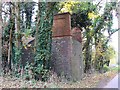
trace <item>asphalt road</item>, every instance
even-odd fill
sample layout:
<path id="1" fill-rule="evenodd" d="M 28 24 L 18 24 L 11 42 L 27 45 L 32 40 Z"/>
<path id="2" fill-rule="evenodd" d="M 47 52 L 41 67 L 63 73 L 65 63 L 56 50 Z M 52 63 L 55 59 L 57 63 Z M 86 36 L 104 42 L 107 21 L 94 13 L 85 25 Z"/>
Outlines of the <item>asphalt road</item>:
<path id="1" fill-rule="evenodd" d="M 119 90 L 120 90 L 120 73 L 114 77 L 104 88 L 119 88 Z"/>

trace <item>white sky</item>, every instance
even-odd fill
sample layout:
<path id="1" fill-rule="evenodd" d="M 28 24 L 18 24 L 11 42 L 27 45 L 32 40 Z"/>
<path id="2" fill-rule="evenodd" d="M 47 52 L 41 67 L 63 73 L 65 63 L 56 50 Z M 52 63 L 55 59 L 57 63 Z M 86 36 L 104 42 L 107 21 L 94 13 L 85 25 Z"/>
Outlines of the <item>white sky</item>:
<path id="1" fill-rule="evenodd" d="M 118 32 L 114 33 L 112 36 L 112 40 L 111 44 L 114 48 L 117 53 L 118 51 Z M 118 27 L 118 20 L 116 16 L 115 17 L 115 13 L 113 13 L 113 17 L 114 15 L 113 20 L 113 27 L 111 28 L 117 29 Z"/>

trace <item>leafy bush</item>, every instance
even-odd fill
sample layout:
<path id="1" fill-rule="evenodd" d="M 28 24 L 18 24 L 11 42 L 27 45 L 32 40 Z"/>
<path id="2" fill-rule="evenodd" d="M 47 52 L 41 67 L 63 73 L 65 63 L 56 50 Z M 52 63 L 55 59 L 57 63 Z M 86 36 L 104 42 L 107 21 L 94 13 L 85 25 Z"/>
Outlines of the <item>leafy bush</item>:
<path id="1" fill-rule="evenodd" d="M 28 80 L 32 79 L 33 74 L 32 73 L 32 66 L 27 62 L 26 66 L 25 67 L 25 72 L 24 77 L 27 81 Z"/>
<path id="2" fill-rule="evenodd" d="M 106 72 L 110 70 L 108 66 L 106 65 L 104 65 L 103 70 L 103 72 Z"/>

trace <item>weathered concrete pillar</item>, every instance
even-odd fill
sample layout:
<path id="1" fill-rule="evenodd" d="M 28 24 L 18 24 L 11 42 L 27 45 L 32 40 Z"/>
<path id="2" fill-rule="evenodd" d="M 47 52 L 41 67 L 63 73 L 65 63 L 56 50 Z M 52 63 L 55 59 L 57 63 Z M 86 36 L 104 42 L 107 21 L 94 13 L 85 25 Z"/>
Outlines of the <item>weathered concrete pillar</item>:
<path id="1" fill-rule="evenodd" d="M 52 55 L 51 66 L 54 71 L 60 76 L 65 76 L 66 79 L 71 80 L 78 81 L 82 78 L 83 74 L 83 67 L 82 50 L 81 37 L 82 36 L 78 36 L 82 34 L 81 33 L 78 29 L 77 31 L 75 27 L 73 30 L 73 32 L 71 32 L 71 17 L 69 13 L 61 13 L 63 14 L 58 14 L 54 16 L 53 32 L 52 45 Z M 80 34 L 78 35 L 78 30 L 79 32 Z"/>

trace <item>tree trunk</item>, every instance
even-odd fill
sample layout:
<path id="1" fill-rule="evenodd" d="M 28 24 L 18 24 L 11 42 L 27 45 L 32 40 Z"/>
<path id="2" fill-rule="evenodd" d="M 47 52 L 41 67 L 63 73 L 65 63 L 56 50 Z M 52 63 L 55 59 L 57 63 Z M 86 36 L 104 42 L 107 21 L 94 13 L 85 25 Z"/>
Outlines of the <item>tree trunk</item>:
<path id="1" fill-rule="evenodd" d="M 21 37 L 20 24 L 20 2 L 15 2 L 15 16 L 16 14 L 15 21 L 15 31 L 16 35 L 15 40 L 16 41 L 15 46 L 15 56 L 16 66 L 17 64 L 16 68 L 20 70 L 21 58 Z"/>
<path id="2" fill-rule="evenodd" d="M 10 25 L 11 23 L 10 31 L 9 42 L 8 55 L 8 66 L 9 70 L 13 69 L 10 67 L 12 67 L 12 63 L 11 58 L 12 60 L 11 56 L 12 58 L 12 38 L 13 34 L 12 36 L 13 32 L 12 34 L 14 27 L 14 20 L 13 15 L 14 11 L 14 7 L 11 6 L 10 9 Z"/>
<path id="3" fill-rule="evenodd" d="M 11 69 L 11 56 L 12 44 L 12 29 L 11 27 L 9 39 L 9 43 L 8 56 L 8 67 L 10 71 Z"/>
<path id="4" fill-rule="evenodd" d="M 95 38 L 94 36 L 95 40 L 95 57 L 94 64 L 94 68 L 97 69 L 98 65 L 99 61 L 98 63 L 98 59 L 97 46 L 97 37 L 98 39 L 97 34 L 99 32 L 95 32 Z"/>
<path id="5" fill-rule="evenodd" d="M 15 2 L 16 7 L 15 10 L 16 14 L 15 23 L 15 32 L 17 33 L 16 42 L 17 40 L 16 44 L 17 48 L 20 48 L 21 43 L 20 45 L 21 40 L 19 39 L 21 39 L 20 36 L 20 9 L 19 2 Z"/>
<path id="6" fill-rule="evenodd" d="M 51 32 L 53 21 L 53 10 L 54 12 L 53 8 L 54 10 L 55 6 L 56 5 L 52 6 L 52 9 L 51 6 L 49 10 L 47 5 L 49 4 L 46 2 L 42 2 L 40 3 L 39 4 L 39 15 L 40 17 L 38 19 L 38 25 L 36 33 L 36 49 L 35 56 L 36 54 L 35 59 L 35 64 L 37 68 L 42 68 L 41 71 L 36 72 L 39 73 L 44 72 L 44 74 L 45 74 L 44 70 L 48 69 L 48 63 L 50 59 L 51 51 L 50 52 L 51 48 L 51 41 L 52 37 L 51 39 L 52 35 Z"/>
<path id="7" fill-rule="evenodd" d="M 85 67 L 84 72 L 87 73 L 91 73 L 91 63 L 92 65 L 91 60 L 91 45 L 90 47 L 91 36 L 88 34 L 90 33 L 89 30 L 90 29 L 86 30 L 87 37 L 85 49 Z"/>
<path id="8" fill-rule="evenodd" d="M 39 14 L 40 10 L 40 6 L 41 2 L 39 2 L 38 5 L 38 9 L 37 18 L 36 23 L 37 21 L 36 25 L 36 29 L 35 40 L 35 45 L 34 52 L 36 52 L 37 40 L 39 27 L 40 21 L 40 12 Z"/>
<path id="9" fill-rule="evenodd" d="M 0 10 L 0 73 L 2 69 L 2 12 Z M 0 1 L 0 8 L 2 8 L 2 3 Z"/>

